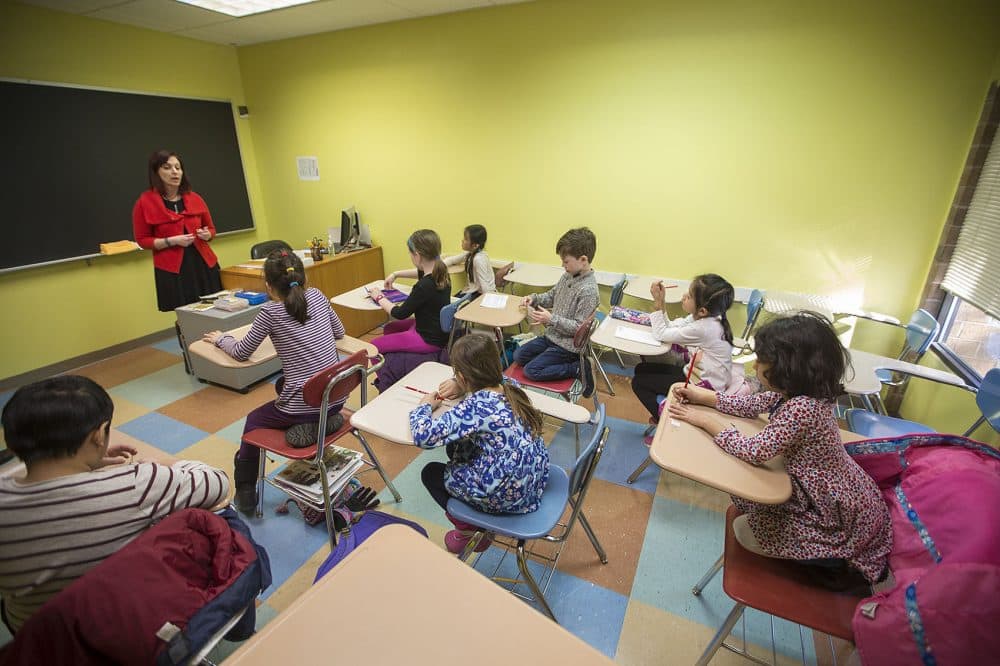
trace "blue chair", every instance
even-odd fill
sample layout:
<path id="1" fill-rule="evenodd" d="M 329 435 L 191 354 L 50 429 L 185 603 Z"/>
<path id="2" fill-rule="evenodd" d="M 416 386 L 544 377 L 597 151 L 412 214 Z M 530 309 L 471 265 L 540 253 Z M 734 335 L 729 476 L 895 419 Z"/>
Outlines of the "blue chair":
<path id="1" fill-rule="evenodd" d="M 620 280 L 612 286 L 610 297 L 610 304 L 612 307 L 620 305 L 624 295 L 624 291 L 628 283 L 627 274 L 623 274 Z M 608 376 L 600 363 L 601 356 L 608 351 L 607 347 L 600 346 L 598 350 L 592 349 L 592 357 L 598 370 L 604 379 L 610 395 L 615 396 L 615 392 Z M 598 323 L 602 322 L 608 315 L 599 310 L 595 312 L 595 317 Z M 620 366 L 624 368 L 625 364 L 618 349 L 613 349 Z"/>
<path id="2" fill-rule="evenodd" d="M 606 444 L 609 433 L 606 423 L 605 405 L 599 405 L 596 414 L 596 425 L 593 438 L 583 450 L 569 474 L 557 465 L 550 466 L 549 478 L 538 510 L 527 514 L 505 514 L 499 515 L 484 513 L 455 498 L 449 500 L 446 511 L 454 517 L 479 528 L 459 557 L 464 561 L 468 559 L 484 535 L 505 537 L 516 540 L 515 548 L 518 567 L 523 578 L 514 583 L 526 583 L 540 607 L 553 621 L 557 621 L 544 595 L 562 549 L 577 520 L 585 531 L 602 563 L 607 564 L 607 556 L 583 513 L 583 505 L 587 491 Z M 535 560 L 544 560 L 551 563 L 551 569 L 541 588 L 528 567 L 528 554 Z M 526 551 L 525 542 L 537 539 L 560 545 L 554 555 Z M 558 522 L 568 506 L 572 509 L 566 524 Z M 561 527 L 558 534 L 552 534 L 557 527 Z"/>
<path id="3" fill-rule="evenodd" d="M 906 331 L 905 335 L 904 344 L 897 358 L 915 363 L 919 361 L 931 344 L 935 340 L 940 329 L 938 321 L 927 310 L 919 309 L 912 314 L 908 322 L 904 327 Z M 880 369 L 875 372 L 882 384 L 892 386 L 897 386 L 907 381 L 905 377 L 898 380 L 894 379 L 892 370 Z"/>
<path id="4" fill-rule="evenodd" d="M 470 302 L 470 294 L 466 294 L 457 300 L 442 308 L 439 314 L 439 321 L 442 331 L 449 333 L 449 339 L 447 345 L 447 349 L 450 356 L 450 353 L 454 338 L 455 326 L 454 327 L 455 316 L 458 310 L 466 305 Z M 500 346 L 502 351 L 502 340 Z"/>
<path id="5" fill-rule="evenodd" d="M 937 432 L 931 427 L 915 422 L 874 413 L 860 409 L 849 409 L 846 414 L 848 427 L 851 431 L 869 438 L 890 437 L 922 432 Z M 1000 432 L 1000 368 L 992 368 L 983 378 L 979 388 L 976 393 L 976 403 L 982 415 L 962 434 L 968 438 L 983 422 L 988 422 L 995 431 Z"/>
<path id="6" fill-rule="evenodd" d="M 733 356 L 740 356 L 751 352 L 750 335 L 757 322 L 759 315 L 764 303 L 764 292 L 758 289 L 753 289 L 747 302 L 747 319 L 745 327 L 740 336 L 734 338 L 733 343 Z"/>

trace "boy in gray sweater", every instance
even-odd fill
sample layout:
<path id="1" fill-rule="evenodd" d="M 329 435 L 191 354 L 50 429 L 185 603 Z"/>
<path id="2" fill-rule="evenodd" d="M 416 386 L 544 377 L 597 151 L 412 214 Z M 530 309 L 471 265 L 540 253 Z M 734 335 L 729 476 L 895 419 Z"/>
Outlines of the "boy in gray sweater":
<path id="1" fill-rule="evenodd" d="M 560 255 L 565 272 L 555 286 L 548 291 L 525 297 L 524 304 L 529 307 L 528 318 L 532 323 L 546 325 L 545 335 L 534 339 L 517 349 L 514 360 L 523 366 L 524 374 L 529 380 L 546 381 L 576 377 L 579 369 L 579 347 L 574 345 L 574 336 L 581 323 L 597 309 L 599 302 L 598 286 L 591 265 L 596 249 L 596 237 L 587 227 L 570 230 L 561 236 L 556 245 L 556 252 Z M 592 395 L 594 387 L 589 365 L 585 370 L 584 397 Z"/>

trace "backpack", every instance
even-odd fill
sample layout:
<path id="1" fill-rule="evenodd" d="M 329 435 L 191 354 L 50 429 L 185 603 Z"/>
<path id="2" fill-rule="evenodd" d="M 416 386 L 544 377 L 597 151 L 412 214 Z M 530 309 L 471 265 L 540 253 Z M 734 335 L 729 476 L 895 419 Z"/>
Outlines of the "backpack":
<path id="1" fill-rule="evenodd" d="M 375 532 L 384 527 L 394 524 L 400 524 L 408 526 L 421 534 L 426 538 L 428 536 L 426 530 L 417 523 L 389 514 L 374 510 L 369 510 L 350 528 L 349 532 L 342 533 L 335 549 L 318 568 L 313 584 L 320 580 L 323 576 L 339 563 Z"/>

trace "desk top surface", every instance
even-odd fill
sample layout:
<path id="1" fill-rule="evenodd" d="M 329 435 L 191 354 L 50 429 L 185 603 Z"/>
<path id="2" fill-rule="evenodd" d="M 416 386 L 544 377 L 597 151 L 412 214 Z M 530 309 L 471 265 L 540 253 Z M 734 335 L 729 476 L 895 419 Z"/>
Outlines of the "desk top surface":
<path id="1" fill-rule="evenodd" d="M 375 288 L 384 289 L 384 280 L 376 280 L 365 285 L 355 288 L 331 298 L 330 303 L 357 310 L 367 310 L 374 311 L 383 309 L 378 304 L 374 303 L 368 295 L 368 289 Z M 411 289 L 409 285 L 394 283 L 394 288 L 404 293 L 409 294 Z"/>
<path id="2" fill-rule="evenodd" d="M 845 389 L 847 393 L 856 394 L 874 394 L 881 390 L 882 385 L 875 371 L 879 369 L 890 370 L 944 384 L 962 388 L 966 387 L 965 381 L 953 373 L 863 351 L 850 349 L 851 360 L 855 375 L 849 381 L 845 379 Z"/>
<path id="3" fill-rule="evenodd" d="M 506 650 L 489 648 L 496 643 L 498 627 L 529 649 L 532 663 L 571 663 L 578 666 L 612 665 L 611 660 L 407 526 L 391 525 L 375 533 L 227 659 L 226 664 L 243 664 L 368 663 L 432 665 L 465 663 L 472 655 L 479 666 L 508 666 L 512 654 Z M 350 629 L 335 636 L 330 633 L 332 626 Z"/>
<path id="4" fill-rule="evenodd" d="M 234 368 L 252 367 L 273 359 L 277 354 L 272 342 L 268 336 L 258 347 L 247 361 L 240 361 L 233 358 L 214 345 L 203 340 L 199 340 L 190 344 L 188 348 L 190 352 L 221 367 Z M 346 336 L 337 341 L 337 349 L 342 357 L 347 356 L 363 348 L 371 358 L 378 355 L 378 350 L 372 344 L 350 336 Z M 250 329 L 251 324 L 243 326 L 226 332 L 237 339 L 242 339 Z"/>
<path id="5" fill-rule="evenodd" d="M 444 381 L 453 377 L 453 369 L 449 366 L 434 362 L 426 362 L 417 367 L 352 415 L 351 424 L 358 429 L 399 444 L 412 445 L 413 441 L 409 425 L 409 414 L 419 403 L 423 396 L 422 392 L 433 392 Z M 590 414 L 584 407 L 532 391 L 526 391 L 533 405 L 542 413 L 567 422 L 582 424 L 589 420 Z M 453 400 L 440 405 L 433 415 L 439 416 L 456 404 Z"/>
<path id="6" fill-rule="evenodd" d="M 558 282 L 564 272 L 564 268 L 540 264 L 516 264 L 514 268 L 505 277 L 506 281 L 534 287 L 552 287 Z"/>
<path id="7" fill-rule="evenodd" d="M 607 316 L 596 329 L 591 339 L 591 343 L 632 354 L 644 356 L 655 356 L 664 354 L 670 351 L 670 345 L 660 344 L 655 346 L 623 338 L 616 335 L 616 331 L 620 328 L 630 329 L 652 335 L 651 327 L 624 321 Z"/>
<path id="8" fill-rule="evenodd" d="M 752 465 L 722 450 L 707 432 L 688 423 L 672 420 L 665 411 L 656 430 L 650 450 L 650 458 L 660 467 L 730 494 L 764 504 L 779 504 L 788 500 L 792 495 L 791 481 L 785 470 L 783 458 L 779 456 L 760 466 Z M 723 414 L 704 406 L 691 406 L 697 410 L 713 413 L 730 422 L 746 435 L 753 435 L 761 431 L 768 422 L 762 418 L 746 419 Z M 857 441 L 863 438 L 853 433 L 841 430 L 842 441 Z M 668 400 L 673 400 L 672 390 L 668 395 Z"/>
<path id="9" fill-rule="evenodd" d="M 679 303 L 689 287 L 689 281 L 658 277 L 637 275 L 630 277 L 624 293 L 630 296 L 648 301 L 652 300 L 650 289 L 653 282 L 662 281 L 665 286 L 672 285 L 676 286 L 666 289 L 664 294 L 666 303 Z"/>
<path id="10" fill-rule="evenodd" d="M 522 322 L 526 316 L 526 309 L 521 305 L 522 300 L 519 296 L 504 294 L 482 294 L 467 305 L 457 311 L 455 316 L 456 320 L 493 327 L 502 327 L 514 326 Z M 488 297 L 505 299 L 504 307 L 500 308 L 487 308 L 483 304 Z"/>

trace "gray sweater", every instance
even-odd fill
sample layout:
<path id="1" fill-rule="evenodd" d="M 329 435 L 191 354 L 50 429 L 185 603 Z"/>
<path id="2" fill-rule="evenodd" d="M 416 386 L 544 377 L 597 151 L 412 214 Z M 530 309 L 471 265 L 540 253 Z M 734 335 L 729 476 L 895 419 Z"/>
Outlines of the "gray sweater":
<path id="1" fill-rule="evenodd" d="M 592 269 L 575 277 L 569 273 L 564 273 L 556 285 L 547 292 L 533 294 L 532 304 L 552 311 L 552 319 L 546 330 L 545 335 L 550 341 L 571 352 L 579 352 L 579 348 L 574 346 L 573 338 L 581 323 L 597 309 L 599 302 L 599 293 L 594 271 Z"/>

